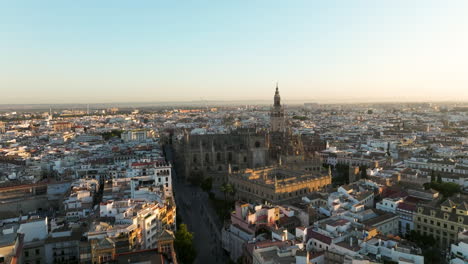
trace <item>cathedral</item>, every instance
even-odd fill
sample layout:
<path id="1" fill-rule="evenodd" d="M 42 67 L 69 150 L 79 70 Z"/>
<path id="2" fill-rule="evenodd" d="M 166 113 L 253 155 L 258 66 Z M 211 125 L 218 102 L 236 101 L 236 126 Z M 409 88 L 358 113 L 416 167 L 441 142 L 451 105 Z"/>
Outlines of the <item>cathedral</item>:
<path id="1" fill-rule="evenodd" d="M 198 181 L 207 177 L 212 177 L 214 185 L 219 185 L 228 181 L 228 175 L 232 172 L 237 172 L 249 169 L 257 169 L 274 166 L 280 166 L 303 171 L 320 171 L 322 162 L 314 153 L 326 149 L 326 142 L 321 140 L 315 135 L 307 135 L 293 134 L 288 122 L 284 107 L 281 103 L 281 98 L 277 84 L 270 113 L 270 129 L 238 129 L 228 134 L 217 134 L 193 135 L 185 133 L 183 139 L 175 142 L 176 166 L 180 175 L 184 175 L 187 181 Z"/>

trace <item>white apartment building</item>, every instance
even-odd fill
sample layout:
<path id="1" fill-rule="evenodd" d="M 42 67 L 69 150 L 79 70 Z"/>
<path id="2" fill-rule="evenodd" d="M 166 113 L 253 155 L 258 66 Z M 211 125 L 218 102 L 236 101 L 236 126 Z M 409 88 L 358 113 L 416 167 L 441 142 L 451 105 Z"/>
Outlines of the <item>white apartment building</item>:
<path id="1" fill-rule="evenodd" d="M 452 259 L 450 260 L 450 264 L 464 264 L 468 263 L 468 240 L 465 239 L 460 241 L 456 244 L 452 244 L 451 247 L 451 255 Z"/>
<path id="2" fill-rule="evenodd" d="M 396 210 L 398 206 L 398 204 L 403 202 L 403 198 L 384 198 L 383 200 L 377 203 L 376 204 L 376 208 L 380 210 L 392 213 L 396 213 Z"/>

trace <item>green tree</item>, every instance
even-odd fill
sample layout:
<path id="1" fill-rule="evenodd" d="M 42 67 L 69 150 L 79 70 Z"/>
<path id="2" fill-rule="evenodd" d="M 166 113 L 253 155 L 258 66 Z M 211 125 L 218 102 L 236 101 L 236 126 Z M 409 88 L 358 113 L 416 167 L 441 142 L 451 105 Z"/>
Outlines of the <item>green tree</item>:
<path id="1" fill-rule="evenodd" d="M 181 224 L 178 229 L 175 235 L 175 240 L 174 244 L 179 262 L 183 264 L 188 264 L 193 263 L 196 257 L 196 251 L 193 244 L 193 233 L 189 232 L 186 225 L 185 224 Z"/>
<path id="2" fill-rule="evenodd" d="M 431 173 L 431 182 L 435 182 L 436 178 L 434 170 L 432 170 Z"/>
<path id="3" fill-rule="evenodd" d="M 224 217 L 228 214 L 229 210 L 230 205 L 231 206 L 227 198 L 232 195 L 233 195 L 235 191 L 233 186 L 232 185 L 228 183 L 223 183 L 220 188 L 221 190 L 224 194 L 224 212 L 222 212 L 222 214 Z"/>
<path id="4" fill-rule="evenodd" d="M 101 134 L 104 139 L 104 140 L 108 140 L 114 137 L 116 137 L 120 138 L 122 133 L 122 131 L 120 130 L 113 130 L 110 132 L 105 132 Z"/>
<path id="5" fill-rule="evenodd" d="M 201 182 L 201 186 L 202 190 L 208 193 L 210 192 L 212 188 L 213 180 L 211 177 L 208 177 L 202 180 L 204 181 Z"/>
<path id="6" fill-rule="evenodd" d="M 224 199 L 226 203 L 227 201 L 227 199 L 228 195 L 232 194 L 234 191 L 234 189 L 232 185 L 228 183 L 223 183 L 220 188 L 220 189 L 224 194 Z"/>
<path id="7" fill-rule="evenodd" d="M 361 173 L 361 177 L 362 179 L 366 179 L 368 178 L 367 171 L 367 166 L 361 166 L 360 169 Z"/>
<path id="8" fill-rule="evenodd" d="M 294 115 L 293 118 L 294 119 L 303 121 L 309 119 L 305 116 L 302 116 Z"/>
<path id="9" fill-rule="evenodd" d="M 436 241 L 433 236 L 428 235 L 424 235 L 413 230 L 405 237 L 410 241 L 415 242 L 422 250 L 423 252 L 425 263 L 435 264 L 436 263 L 441 263 L 442 259 L 440 253 L 440 249 L 435 245 L 437 245 Z"/>
<path id="10" fill-rule="evenodd" d="M 461 192 L 461 188 L 458 184 L 450 182 L 441 182 L 443 183 L 436 182 L 432 182 L 430 183 L 426 183 L 423 185 L 426 190 L 429 189 L 433 189 L 439 191 L 445 198 L 449 197 L 453 196 L 453 195 Z"/>
<path id="11" fill-rule="evenodd" d="M 442 178 L 440 174 L 437 174 L 437 183 L 441 184 L 442 182 Z"/>
<path id="12" fill-rule="evenodd" d="M 387 143 L 387 148 L 386 152 L 387 156 L 391 157 L 389 156 L 391 156 L 390 149 L 390 142 Z"/>

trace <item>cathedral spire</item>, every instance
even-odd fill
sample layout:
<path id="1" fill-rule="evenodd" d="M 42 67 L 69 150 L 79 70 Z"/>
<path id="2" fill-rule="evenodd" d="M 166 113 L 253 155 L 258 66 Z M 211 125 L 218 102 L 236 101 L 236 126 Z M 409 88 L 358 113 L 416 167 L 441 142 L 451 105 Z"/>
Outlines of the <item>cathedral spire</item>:
<path id="1" fill-rule="evenodd" d="M 278 82 L 276 84 L 276 89 L 274 97 L 274 106 L 279 107 L 280 105 L 280 97 L 279 93 Z"/>

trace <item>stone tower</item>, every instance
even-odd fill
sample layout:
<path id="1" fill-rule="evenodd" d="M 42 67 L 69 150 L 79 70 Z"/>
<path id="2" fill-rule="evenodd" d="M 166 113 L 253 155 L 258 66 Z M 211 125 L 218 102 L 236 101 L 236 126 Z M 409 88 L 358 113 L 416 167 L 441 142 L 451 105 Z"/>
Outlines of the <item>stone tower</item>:
<path id="1" fill-rule="evenodd" d="M 274 104 L 271 110 L 270 117 L 271 128 L 271 132 L 285 132 L 286 128 L 286 122 L 285 118 L 284 109 L 281 104 L 281 101 L 279 93 L 278 85 L 277 83 L 274 98 Z"/>

